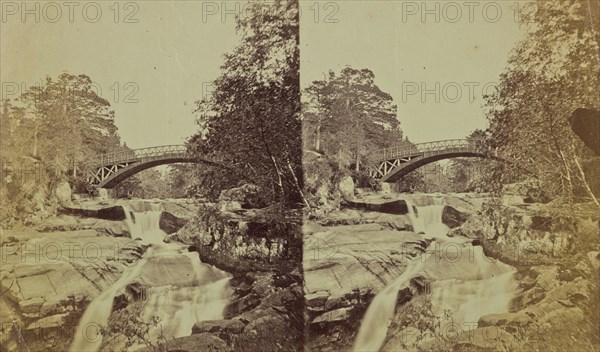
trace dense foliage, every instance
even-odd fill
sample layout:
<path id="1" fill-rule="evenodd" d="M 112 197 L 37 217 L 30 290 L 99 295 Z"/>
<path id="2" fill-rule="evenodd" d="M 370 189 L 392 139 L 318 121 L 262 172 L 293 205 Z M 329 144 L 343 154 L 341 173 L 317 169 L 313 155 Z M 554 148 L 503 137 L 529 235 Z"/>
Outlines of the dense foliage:
<path id="1" fill-rule="evenodd" d="M 331 70 L 324 80 L 313 82 L 303 93 L 303 109 L 302 113 L 304 144 L 304 148 L 319 152 L 335 160 L 342 169 L 352 166 L 355 171 L 360 171 L 362 167 L 368 165 L 370 157 L 377 150 L 397 144 L 402 141 L 402 133 L 397 116 L 397 109 L 390 94 L 382 91 L 375 83 L 375 76 L 373 72 L 367 69 L 358 70 L 348 67 L 337 74 Z"/>
<path id="2" fill-rule="evenodd" d="M 220 163 L 223 167 L 198 166 L 195 171 L 195 191 L 204 196 L 215 198 L 221 190 L 238 186 L 244 183 L 254 183 L 262 188 L 266 199 L 272 203 L 298 204 L 302 202 L 302 184 L 301 137 L 299 86 L 299 36 L 298 3 L 294 1 L 278 1 L 266 3 L 257 1 L 250 2 L 244 16 L 237 17 L 237 28 L 241 35 L 241 43 L 230 53 L 226 54 L 221 75 L 214 83 L 214 89 L 211 95 L 197 103 L 197 112 L 200 129 L 189 141 L 190 151 L 199 157 Z"/>
<path id="3" fill-rule="evenodd" d="M 86 157 L 121 149 L 120 142 L 114 123 L 114 113 L 111 109 L 109 102 L 96 94 L 91 79 L 84 75 L 74 75 L 63 73 L 56 80 L 49 77 L 42 84 L 30 87 L 19 98 L 2 101 L 0 109 L 0 154 L 2 162 L 2 175 L 0 196 L 2 205 L 2 221 L 5 225 L 15 220 L 25 219 L 29 216 L 48 216 L 56 205 L 53 201 L 53 191 L 58 184 L 70 181 L 72 185 L 83 184 L 84 172 L 76 172 L 85 162 Z"/>
<path id="4" fill-rule="evenodd" d="M 497 93 L 487 98 L 488 114 L 490 123 L 489 134 L 490 147 L 498 150 L 500 154 L 518 162 L 514 164 L 506 164 L 490 173 L 490 182 L 503 183 L 512 182 L 524 174 L 516 165 L 526 167 L 537 175 L 542 186 L 552 197 L 557 197 L 568 203 L 580 200 L 591 200 L 597 205 L 600 192 L 599 158 L 592 153 L 571 130 L 568 119 L 576 108 L 600 108 L 600 70 L 598 20 L 598 2 L 567 0 L 544 1 L 538 0 L 537 4 L 538 10 L 534 20 L 523 24 L 528 30 L 525 39 L 515 47 L 506 70 L 501 76 Z"/>

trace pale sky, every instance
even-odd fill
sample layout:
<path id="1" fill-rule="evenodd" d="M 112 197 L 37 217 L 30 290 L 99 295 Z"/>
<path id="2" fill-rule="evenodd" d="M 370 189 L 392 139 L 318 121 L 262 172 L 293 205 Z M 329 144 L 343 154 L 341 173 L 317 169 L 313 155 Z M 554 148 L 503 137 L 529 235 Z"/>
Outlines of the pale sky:
<path id="1" fill-rule="evenodd" d="M 244 1 L 147 1 L 121 2 L 118 13 L 113 1 L 97 1 L 88 6 L 82 2 L 70 12 L 63 2 L 57 2 L 61 12 L 43 2 L 28 2 L 29 9 L 40 3 L 38 24 L 34 14 L 23 15 L 22 8 L 14 8 L 6 3 L 21 5 L 21 1 L 2 1 L 2 17 L 0 21 L 0 77 L 3 97 L 7 95 L 6 84 L 32 86 L 47 76 L 56 77 L 63 72 L 89 75 L 113 107 L 120 136 L 131 148 L 182 143 L 197 130 L 192 112 L 195 102 L 210 88 L 209 83 L 218 76 L 224 53 L 229 52 L 239 41 L 232 12 L 243 11 Z M 436 11 L 434 1 L 318 1 L 301 1 L 301 79 L 303 88 L 330 69 L 338 70 L 347 65 L 374 70 L 379 87 L 393 96 L 398 107 L 401 126 L 412 141 L 419 142 L 440 139 L 463 137 L 474 129 L 486 126 L 482 110 L 481 89 L 484 84 L 496 81 L 505 66 L 508 53 L 521 35 L 514 18 L 513 2 L 493 2 L 502 4 L 502 14 L 496 24 L 485 20 L 495 18 L 495 8 L 488 6 L 486 15 L 482 9 L 488 1 L 483 1 L 473 8 L 472 24 L 469 17 L 470 8 L 458 1 L 462 15 L 457 18 L 458 10 L 440 2 Z M 435 14 L 427 15 L 423 24 L 420 5 L 426 2 L 439 16 L 440 23 L 435 23 Z M 421 88 L 435 89 L 435 82 L 440 82 L 440 104 L 433 93 L 421 99 Z M 447 98 L 455 99 L 458 85 L 463 96 L 456 103 L 444 102 L 444 85 Z M 472 87 L 476 100 L 468 101 L 469 83 Z M 415 95 L 407 95 L 408 90 L 416 88 Z M 97 6 L 103 12 L 97 17 Z"/>
<path id="2" fill-rule="evenodd" d="M 368 68 L 374 72 L 376 84 L 384 91 L 390 93 L 398 106 L 398 116 L 405 134 L 414 142 L 425 142 L 444 139 L 463 138 L 473 130 L 487 126 L 482 107 L 482 87 L 488 83 L 493 86 L 506 65 L 509 52 L 522 35 L 514 16 L 515 1 L 481 1 L 467 2 L 346 0 L 334 2 L 322 1 L 318 17 L 312 2 L 304 3 L 301 21 L 301 79 L 303 88 L 315 80 L 323 78 L 323 74 L 330 69 L 337 71 L 348 65 L 357 69 Z M 421 96 L 423 89 L 435 92 L 435 82 L 439 82 L 439 103 L 436 103 L 436 92 Z M 473 92 L 474 98 L 469 99 L 469 89 Z M 436 24 L 436 13 L 440 22 Z M 459 87 L 462 95 L 458 97 Z"/>
<path id="3" fill-rule="evenodd" d="M 222 22 L 219 10 L 213 15 L 207 14 L 216 11 L 199 1 L 136 1 L 137 7 L 125 8 L 124 2 L 117 15 L 113 1 L 96 1 L 103 12 L 97 23 L 89 23 L 83 15 L 83 5 L 74 8 L 71 24 L 67 7 L 62 8 L 62 17 L 55 23 L 49 23 L 46 18 L 53 19 L 56 13 L 54 9 L 40 7 L 40 23 L 35 23 L 35 16 L 30 15 L 23 24 L 19 13 L 1 19 L 1 37 L 0 77 L 2 82 L 25 82 L 29 87 L 47 75 L 54 77 L 66 71 L 72 74 L 87 74 L 101 88 L 102 96 L 110 102 L 116 114 L 116 124 L 123 141 L 133 148 L 182 143 L 197 130 L 192 111 L 211 81 L 218 77 L 224 53 L 231 50 L 239 41 L 236 35 L 234 17 L 228 14 Z M 87 18 L 93 20 L 95 8 L 89 5 Z M 130 21 L 138 19 L 138 23 L 124 23 L 126 19 Z M 133 102 L 125 103 L 126 98 Z"/>

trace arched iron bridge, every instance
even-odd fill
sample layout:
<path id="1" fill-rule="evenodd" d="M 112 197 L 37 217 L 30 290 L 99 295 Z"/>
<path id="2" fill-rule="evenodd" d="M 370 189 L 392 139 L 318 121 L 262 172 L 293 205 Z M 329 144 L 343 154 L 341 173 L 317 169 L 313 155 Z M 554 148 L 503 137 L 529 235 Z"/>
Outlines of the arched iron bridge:
<path id="1" fill-rule="evenodd" d="M 427 164 L 445 159 L 460 157 L 472 157 L 500 159 L 496 155 L 485 152 L 481 144 L 481 140 L 471 139 L 452 139 L 416 144 L 407 144 L 381 150 L 377 152 L 375 158 L 376 166 L 370 170 L 370 176 L 383 182 L 395 182 L 407 174 Z"/>
<path id="2" fill-rule="evenodd" d="M 141 171 L 155 166 L 175 163 L 210 162 L 206 160 L 200 160 L 191 156 L 188 152 L 186 145 L 166 145 L 132 150 L 115 152 L 96 156 L 92 160 L 88 165 L 88 174 L 87 178 L 88 184 L 101 188 L 112 188 L 127 178 Z"/>

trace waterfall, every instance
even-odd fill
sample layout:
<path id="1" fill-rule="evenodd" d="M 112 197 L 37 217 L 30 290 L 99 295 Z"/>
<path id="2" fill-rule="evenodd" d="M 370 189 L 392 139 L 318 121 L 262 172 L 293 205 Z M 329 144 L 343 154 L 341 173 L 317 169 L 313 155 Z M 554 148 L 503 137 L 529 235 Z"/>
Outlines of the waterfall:
<path id="1" fill-rule="evenodd" d="M 192 326 L 198 321 L 222 319 L 225 306 L 231 294 L 228 274 L 211 266 L 202 263 L 197 253 L 188 251 L 187 246 L 176 243 L 163 243 L 166 234 L 159 228 L 161 209 L 153 205 L 152 210 L 143 212 L 133 212 L 125 205 L 126 221 L 132 236 L 152 245 L 140 260 L 125 270 L 119 279 L 90 303 L 79 322 L 70 352 L 97 352 L 103 344 L 100 328 L 108 325 L 115 296 L 121 292 L 126 286 L 140 278 L 147 278 L 155 285 L 147 289 L 142 315 L 143 319 L 149 323 L 154 316 L 160 317 L 160 327 L 152 328 L 148 336 L 156 341 L 161 333 L 168 339 L 191 335 Z M 132 346 L 132 350 L 145 346 Z"/>
<path id="2" fill-rule="evenodd" d="M 125 221 L 129 229 L 132 239 L 139 238 L 148 243 L 153 244 L 157 244 L 162 243 L 166 234 L 159 227 L 162 211 L 156 205 L 152 204 L 152 210 L 143 212 L 132 212 L 128 206 L 123 206 L 125 213 Z"/>
<path id="3" fill-rule="evenodd" d="M 454 311 L 453 318 L 454 322 L 465 329 L 469 326 L 464 324 L 476 324 L 481 316 L 487 315 L 508 312 L 510 302 L 518 286 L 514 278 L 515 268 L 491 258 L 486 258 L 483 252 L 483 248 L 476 245 L 473 249 L 474 267 L 469 270 L 474 271 L 470 279 L 451 278 L 432 282 L 431 300 L 435 314 L 439 316 L 446 310 Z"/>
<path id="4" fill-rule="evenodd" d="M 441 200 L 434 198 L 434 205 L 418 206 L 414 206 L 411 201 L 406 201 L 408 209 L 408 215 L 411 220 L 413 227 L 415 233 L 421 233 L 421 232 L 434 237 L 445 237 L 449 229 L 446 225 L 442 223 L 442 216 L 444 208 L 444 204 L 442 204 Z"/>
<path id="5" fill-rule="evenodd" d="M 516 289 L 514 277 L 515 268 L 485 256 L 481 247 L 473 247 L 468 240 L 459 238 L 453 239 L 446 236 L 449 228 L 442 223 L 443 204 L 436 199 L 433 205 L 415 206 L 407 202 L 409 213 L 415 232 L 423 232 L 434 237 L 434 242 L 442 245 L 451 243 L 454 248 L 461 248 L 471 251 L 472 256 L 464 255 L 459 261 L 451 260 L 429 260 L 433 257 L 429 249 L 424 258 L 415 259 L 408 264 L 404 272 L 374 297 L 363 318 L 354 346 L 356 352 L 371 352 L 380 350 L 386 340 L 388 330 L 396 310 L 398 291 L 408 287 L 411 279 L 418 275 L 429 276 L 433 282 L 431 294 L 431 300 L 434 312 L 438 316 L 443 316 L 444 309 L 452 312 L 454 321 L 459 324 L 470 323 L 471 328 L 482 315 L 507 312 L 510 301 Z M 469 325 L 464 325 L 466 331 Z"/>
<path id="6" fill-rule="evenodd" d="M 74 340 L 70 348 L 70 352 L 96 352 L 100 347 L 102 342 L 102 338 L 100 329 L 106 326 L 111 313 L 114 299 L 117 293 L 134 280 L 138 276 L 140 271 L 152 250 L 151 248 L 143 258 L 125 272 L 113 285 L 103 292 L 91 302 L 85 311 L 75 331 Z"/>
<path id="7" fill-rule="evenodd" d="M 376 295 L 370 304 L 363 318 L 354 346 L 354 352 L 368 352 L 379 351 L 386 338 L 388 329 L 394 316 L 395 312 L 398 291 L 407 286 L 412 278 L 417 274 L 422 271 L 424 264 L 422 261 L 412 261 L 407 267 L 405 271 L 381 292 Z"/>
<path id="8" fill-rule="evenodd" d="M 176 338 L 191 335 L 193 325 L 197 322 L 202 321 L 223 319 L 223 312 L 231 294 L 229 283 L 230 278 L 227 277 L 206 285 L 185 287 L 161 286 L 148 290 L 148 301 L 144 309 L 143 316 L 144 321 L 150 321 L 153 316 L 160 317 L 161 328 L 150 328 L 149 335 L 151 339 L 157 339 L 161 333 L 172 338 Z"/>

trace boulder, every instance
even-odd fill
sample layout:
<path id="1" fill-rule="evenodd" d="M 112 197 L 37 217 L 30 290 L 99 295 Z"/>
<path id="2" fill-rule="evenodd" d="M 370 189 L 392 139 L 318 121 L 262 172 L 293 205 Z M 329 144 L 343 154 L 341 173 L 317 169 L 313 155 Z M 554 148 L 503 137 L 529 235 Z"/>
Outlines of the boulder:
<path id="1" fill-rule="evenodd" d="M 105 207 L 97 210 L 96 215 L 97 217 L 101 219 L 112 220 L 125 220 L 126 218 L 125 210 L 122 206 L 118 205 L 120 206 L 115 206 Z"/>
<path id="2" fill-rule="evenodd" d="M 183 352 L 212 351 L 232 351 L 232 348 L 228 347 L 227 343 L 211 333 L 202 333 L 200 334 L 195 334 L 190 336 L 173 339 L 168 341 L 160 350 Z"/>
<path id="3" fill-rule="evenodd" d="M 392 193 L 393 192 L 393 188 L 392 184 L 386 182 L 382 182 L 381 185 L 381 193 L 386 194 Z"/>
<path id="4" fill-rule="evenodd" d="M 345 176 L 344 175 L 338 184 L 338 188 L 342 197 L 346 199 L 348 199 L 354 197 L 354 191 L 355 185 L 353 180 L 351 176 Z"/>
<path id="5" fill-rule="evenodd" d="M 240 203 L 242 208 L 247 209 L 252 209 L 263 208 L 266 204 L 262 197 L 262 191 L 260 187 L 256 185 L 252 184 L 244 184 L 243 186 L 222 191 L 219 197 L 219 202 L 235 201 Z"/>
<path id="6" fill-rule="evenodd" d="M 120 221 L 100 220 L 92 226 L 99 234 L 104 235 L 108 234 L 109 236 L 116 237 L 125 237 L 130 238 L 131 234 L 127 225 L 124 221 Z"/>
<path id="7" fill-rule="evenodd" d="M 98 194 L 97 198 L 100 200 L 105 200 L 109 199 L 108 190 L 104 188 L 98 188 L 97 190 Z"/>
<path id="8" fill-rule="evenodd" d="M 593 268 L 597 270 L 600 268 L 600 252 L 596 251 L 592 251 L 587 253 L 587 256 L 592 265 Z"/>
<path id="9" fill-rule="evenodd" d="M 195 323 L 192 329 L 192 334 L 210 333 L 217 334 L 224 333 L 233 334 L 237 334 L 241 333 L 246 325 L 239 320 L 231 319 L 224 319 L 222 320 L 214 320 L 202 321 Z"/>
<path id="10" fill-rule="evenodd" d="M 330 295 L 328 291 L 321 291 L 317 292 L 308 294 L 305 296 L 306 304 L 309 308 L 310 307 L 324 306 L 326 302 Z"/>
<path id="11" fill-rule="evenodd" d="M 171 234 L 176 232 L 180 229 L 188 222 L 189 218 L 182 218 L 175 215 L 167 211 L 163 211 L 160 216 L 159 225 L 160 229 L 167 233 L 167 234 Z"/>
<path id="12" fill-rule="evenodd" d="M 68 182 L 60 182 L 54 190 L 54 193 L 56 197 L 60 204 L 67 204 L 71 202 L 71 188 Z"/>
<path id="13" fill-rule="evenodd" d="M 357 199 L 346 202 L 348 207 L 360 210 L 365 210 L 374 211 L 391 214 L 403 215 L 408 213 L 408 207 L 406 201 L 401 199 L 395 200 L 355 200 Z"/>
<path id="14" fill-rule="evenodd" d="M 569 120 L 572 129 L 586 145 L 598 155 L 600 155 L 600 110 L 579 108 L 574 111 Z"/>
<path id="15" fill-rule="evenodd" d="M 329 311 L 318 316 L 312 321 L 313 324 L 320 323 L 324 323 L 342 321 L 348 319 L 350 312 L 352 308 L 350 307 L 343 307 L 345 308 L 334 309 L 336 310 Z"/>
<path id="16" fill-rule="evenodd" d="M 35 331 L 42 329 L 49 329 L 61 327 L 63 325 L 65 317 L 70 313 L 61 313 L 63 314 L 58 314 L 50 316 L 45 317 L 35 321 L 27 326 L 26 330 Z"/>
<path id="17" fill-rule="evenodd" d="M 20 301 L 19 302 L 19 311 L 24 314 L 28 314 L 33 315 L 39 314 L 41 310 L 41 308 L 45 301 L 42 297 L 35 297 L 28 299 Z"/>
<path id="18" fill-rule="evenodd" d="M 461 212 L 454 208 L 450 206 L 445 206 L 442 213 L 442 222 L 446 225 L 451 228 L 455 228 L 459 227 L 468 220 L 469 216 L 468 214 Z"/>
<path id="19" fill-rule="evenodd" d="M 261 302 L 261 298 L 253 292 L 249 294 L 231 302 L 226 306 L 224 313 L 225 318 L 232 317 L 237 315 L 251 310 L 257 307 Z"/>

